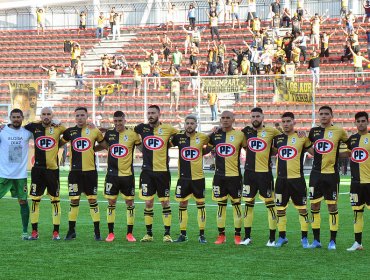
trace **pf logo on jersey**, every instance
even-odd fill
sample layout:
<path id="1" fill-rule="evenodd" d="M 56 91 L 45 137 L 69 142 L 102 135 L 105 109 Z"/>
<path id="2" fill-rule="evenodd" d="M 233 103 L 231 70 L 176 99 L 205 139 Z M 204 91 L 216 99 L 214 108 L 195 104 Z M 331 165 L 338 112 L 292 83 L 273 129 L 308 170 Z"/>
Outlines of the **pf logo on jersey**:
<path id="1" fill-rule="evenodd" d="M 265 150 L 267 146 L 267 144 L 265 140 L 258 138 L 254 138 L 256 137 L 248 139 L 248 146 L 251 151 L 256 152 L 261 152 Z"/>
<path id="2" fill-rule="evenodd" d="M 55 139 L 51 137 L 45 136 L 41 136 L 36 139 L 35 143 L 38 149 L 46 151 L 50 150 L 55 147 L 56 143 Z"/>
<path id="3" fill-rule="evenodd" d="M 155 136 L 148 136 L 146 137 L 145 137 L 143 142 L 145 147 L 149 150 L 157 150 L 161 149 L 164 145 L 164 141 L 160 138 Z"/>
<path id="4" fill-rule="evenodd" d="M 289 146 L 283 146 L 278 149 L 278 153 L 279 159 L 284 160 L 290 160 L 296 157 L 298 153 L 297 149 L 295 147 Z"/>
<path id="5" fill-rule="evenodd" d="M 115 144 L 110 147 L 110 153 L 112 157 L 117 158 L 121 158 L 125 157 L 128 153 L 128 148 L 126 146 L 119 144 Z"/>
<path id="6" fill-rule="evenodd" d="M 369 154 L 367 150 L 363 148 L 359 147 L 352 149 L 351 156 L 351 160 L 356 163 L 361 163 L 365 161 L 369 158 Z"/>
<path id="7" fill-rule="evenodd" d="M 224 157 L 228 157 L 234 155 L 236 149 L 233 145 L 225 143 L 221 143 L 223 144 L 217 144 L 216 147 L 216 152 L 218 156 Z"/>
<path id="8" fill-rule="evenodd" d="M 188 161 L 193 161 L 199 158 L 200 154 L 200 153 L 199 149 L 192 147 L 187 147 L 182 149 L 181 150 L 181 156 L 183 160 Z"/>
<path id="9" fill-rule="evenodd" d="M 324 139 L 319 139 L 321 140 L 317 140 L 314 145 L 315 151 L 320 154 L 325 154 L 329 153 L 333 150 L 334 146 L 334 145 L 331 141 Z"/>
<path id="10" fill-rule="evenodd" d="M 82 137 L 80 137 L 73 140 L 72 145 L 73 149 L 78 152 L 83 152 L 89 149 L 92 145 L 90 139 Z"/>

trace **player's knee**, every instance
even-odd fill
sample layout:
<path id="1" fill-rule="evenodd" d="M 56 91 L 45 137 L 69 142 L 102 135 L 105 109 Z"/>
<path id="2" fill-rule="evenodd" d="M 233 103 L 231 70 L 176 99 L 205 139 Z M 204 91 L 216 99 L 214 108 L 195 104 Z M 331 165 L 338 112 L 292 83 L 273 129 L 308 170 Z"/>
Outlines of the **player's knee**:
<path id="1" fill-rule="evenodd" d="M 127 206 L 134 206 L 134 200 L 126 200 L 125 202 Z"/>
<path id="2" fill-rule="evenodd" d="M 181 207 L 186 208 L 188 205 L 188 201 L 182 201 L 179 203 L 179 207 Z M 198 206 L 198 203 L 197 204 Z"/>
<path id="3" fill-rule="evenodd" d="M 60 202 L 60 198 L 58 197 L 50 196 L 50 199 L 51 203 L 58 202 Z"/>
<path id="4" fill-rule="evenodd" d="M 108 199 L 109 206 L 110 205 L 115 205 L 116 204 L 116 200 L 114 199 Z M 127 202 L 126 203 L 127 205 Z"/>
<path id="5" fill-rule="evenodd" d="M 165 207 L 169 207 L 170 206 L 170 202 L 168 199 L 167 201 L 163 201 L 161 202 L 163 209 Z"/>
<path id="6" fill-rule="evenodd" d="M 97 200 L 95 199 L 88 199 L 89 204 L 93 204 L 97 202 Z"/>
<path id="7" fill-rule="evenodd" d="M 78 199 L 74 199 L 70 200 L 71 204 L 78 205 L 79 205 L 79 201 L 81 200 Z"/>
<path id="8" fill-rule="evenodd" d="M 300 215 L 307 215 L 308 214 L 307 209 L 299 209 L 298 211 Z"/>
<path id="9" fill-rule="evenodd" d="M 145 201 L 145 204 L 146 208 L 153 208 L 154 202 L 153 200 L 147 200 L 149 201 Z"/>
<path id="10" fill-rule="evenodd" d="M 320 209 L 320 205 L 321 207 L 320 203 L 311 203 L 311 210 L 315 211 L 319 211 Z"/>
<path id="11" fill-rule="evenodd" d="M 24 205 L 28 204 L 28 201 L 27 200 L 23 200 L 19 199 L 18 201 L 20 205 Z"/>
<path id="12" fill-rule="evenodd" d="M 328 204 L 328 211 L 331 212 L 336 212 L 338 209 L 337 204 Z"/>

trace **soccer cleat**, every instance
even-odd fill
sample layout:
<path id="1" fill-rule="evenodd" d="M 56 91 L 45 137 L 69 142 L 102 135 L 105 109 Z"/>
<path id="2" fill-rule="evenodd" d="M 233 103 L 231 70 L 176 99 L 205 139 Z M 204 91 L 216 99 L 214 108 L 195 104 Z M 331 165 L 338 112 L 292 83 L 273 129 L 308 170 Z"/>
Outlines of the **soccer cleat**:
<path id="1" fill-rule="evenodd" d="M 21 238 L 23 240 L 29 240 L 29 236 L 27 232 L 23 232 L 25 233 L 22 233 Z"/>
<path id="2" fill-rule="evenodd" d="M 214 243 L 215 244 L 219 245 L 220 244 L 226 243 L 226 236 L 224 235 L 219 235 Z"/>
<path id="3" fill-rule="evenodd" d="M 320 242 L 316 240 L 314 240 L 310 246 L 309 248 L 321 248 L 322 246 Z"/>
<path id="4" fill-rule="evenodd" d="M 107 242 L 113 242 L 115 238 L 115 237 L 114 233 L 109 233 L 105 240 Z"/>
<path id="5" fill-rule="evenodd" d="M 236 245 L 240 245 L 241 239 L 241 237 L 237 235 L 235 235 L 234 238 L 234 244 Z"/>
<path id="6" fill-rule="evenodd" d="M 172 243 L 173 241 L 170 235 L 167 234 L 163 236 L 163 242 L 165 242 Z"/>
<path id="7" fill-rule="evenodd" d="M 275 247 L 276 244 L 274 239 L 272 242 L 271 240 L 268 240 L 268 242 L 266 244 L 267 247 Z"/>
<path id="8" fill-rule="evenodd" d="M 97 241 L 103 241 L 103 240 L 100 235 L 101 234 L 94 234 L 94 240 Z"/>
<path id="9" fill-rule="evenodd" d="M 252 243 L 252 242 L 251 238 L 245 238 L 244 240 L 240 242 L 241 245 L 245 245 L 246 246 Z"/>
<path id="10" fill-rule="evenodd" d="M 336 245 L 335 241 L 331 240 L 329 243 L 328 248 L 328 250 L 336 250 Z"/>
<path id="11" fill-rule="evenodd" d="M 136 242 L 136 238 L 134 237 L 132 233 L 128 233 L 126 236 L 126 240 L 129 242 Z"/>
<path id="12" fill-rule="evenodd" d="M 75 231 L 68 231 L 66 237 L 63 239 L 67 241 L 74 240 L 76 239 L 76 235 Z"/>
<path id="13" fill-rule="evenodd" d="M 206 242 L 207 244 L 207 241 L 204 235 L 200 235 L 198 239 L 199 243 L 205 244 Z"/>
<path id="14" fill-rule="evenodd" d="M 301 239 L 301 243 L 303 248 L 305 249 L 310 248 L 310 247 L 307 237 L 305 237 Z"/>
<path id="15" fill-rule="evenodd" d="M 188 237 L 186 235 L 180 234 L 179 237 L 173 242 L 184 242 L 188 241 Z"/>
<path id="16" fill-rule="evenodd" d="M 59 232 L 55 231 L 53 233 L 52 240 L 60 240 Z"/>
<path id="17" fill-rule="evenodd" d="M 142 242 L 153 242 L 153 236 L 151 236 L 147 234 L 139 241 Z"/>
<path id="18" fill-rule="evenodd" d="M 279 237 L 277 242 L 275 243 L 275 247 L 278 248 L 282 247 L 283 245 L 288 243 L 288 239 L 285 237 L 286 238 Z"/>
<path id="19" fill-rule="evenodd" d="M 356 241 L 355 241 L 353 245 L 349 248 L 347 248 L 347 251 L 350 251 L 363 250 L 363 246 Z"/>
<path id="20" fill-rule="evenodd" d="M 37 230 L 33 230 L 30 236 L 29 235 L 29 240 L 38 240 L 39 236 Z"/>

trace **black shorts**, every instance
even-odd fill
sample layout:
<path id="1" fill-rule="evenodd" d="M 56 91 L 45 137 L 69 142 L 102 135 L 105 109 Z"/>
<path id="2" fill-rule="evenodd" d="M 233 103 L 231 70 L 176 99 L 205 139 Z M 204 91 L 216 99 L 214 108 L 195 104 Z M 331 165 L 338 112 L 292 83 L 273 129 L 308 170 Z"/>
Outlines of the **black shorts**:
<path id="1" fill-rule="evenodd" d="M 257 16 L 256 12 L 248 12 L 247 17 L 246 21 L 247 20 L 248 21 L 252 20 L 257 17 Z"/>
<path id="2" fill-rule="evenodd" d="M 79 29 L 83 29 L 86 30 L 86 24 L 84 25 L 80 24 L 79 27 Z"/>
<path id="3" fill-rule="evenodd" d="M 96 199 L 97 195 L 98 181 L 98 175 L 96 170 L 88 171 L 81 171 L 71 170 L 68 176 L 68 188 L 70 199 L 77 199 L 80 197 L 81 193 L 85 193 L 88 199 Z"/>
<path id="4" fill-rule="evenodd" d="M 170 185 L 171 179 L 170 172 L 166 171 L 163 172 L 157 171 L 142 170 L 140 177 L 140 198 L 144 200 L 149 200 L 153 199 L 156 192 L 160 202 L 161 201 L 168 201 L 170 196 Z"/>
<path id="5" fill-rule="evenodd" d="M 212 183 L 213 188 L 212 193 L 212 199 L 216 201 L 223 201 L 228 199 L 228 196 L 234 202 L 240 202 L 241 194 L 241 187 L 242 181 L 240 176 L 233 176 L 227 177 L 225 176 L 215 175 L 213 179 L 213 185 Z"/>
<path id="6" fill-rule="evenodd" d="M 77 59 L 71 59 L 71 68 L 75 68 L 74 67 L 77 62 Z"/>
<path id="7" fill-rule="evenodd" d="M 196 201 L 199 202 L 204 202 L 205 200 L 205 179 L 191 180 L 192 179 L 179 178 L 177 182 L 175 197 L 176 201 L 180 201 L 179 202 L 188 200 L 193 196 Z"/>
<path id="8" fill-rule="evenodd" d="M 351 205 L 353 210 L 361 210 L 365 204 L 366 204 L 369 209 L 370 207 L 370 183 L 365 183 L 351 182 L 350 191 L 350 199 Z"/>
<path id="9" fill-rule="evenodd" d="M 60 169 L 52 170 L 50 169 L 33 167 L 31 171 L 31 181 L 30 196 L 36 198 L 42 198 L 46 188 L 48 194 L 53 197 L 59 197 L 60 193 L 59 170 Z"/>
<path id="10" fill-rule="evenodd" d="M 256 172 L 248 170 L 245 170 L 244 175 L 244 181 L 242 195 L 244 201 L 253 201 L 258 192 L 261 199 L 265 201 L 274 199 L 274 184 L 273 177 L 271 172 Z"/>
<path id="11" fill-rule="evenodd" d="M 306 181 L 302 176 L 301 178 L 294 178 L 290 179 L 284 178 L 277 178 L 275 188 L 275 203 L 278 210 L 282 210 L 286 208 L 290 198 L 297 209 L 305 209 L 307 204 L 307 196 Z"/>
<path id="12" fill-rule="evenodd" d="M 52 90 L 55 90 L 56 88 L 56 81 L 48 81 L 48 88 Z"/>
<path id="13" fill-rule="evenodd" d="M 129 176 L 116 176 L 106 175 L 105 181 L 104 196 L 108 199 L 117 199 L 118 194 L 121 193 L 124 199 L 130 200 L 134 199 L 135 193 L 135 178 L 133 175 Z"/>
<path id="14" fill-rule="evenodd" d="M 340 180 L 339 173 L 327 174 L 323 174 L 313 170 L 310 175 L 309 186 L 309 196 L 311 203 L 315 203 L 320 201 L 323 199 L 327 200 L 327 204 L 335 204 L 338 198 L 339 184 Z"/>
<path id="15" fill-rule="evenodd" d="M 321 57 L 329 57 L 329 48 L 325 49 L 321 49 L 320 56 Z"/>

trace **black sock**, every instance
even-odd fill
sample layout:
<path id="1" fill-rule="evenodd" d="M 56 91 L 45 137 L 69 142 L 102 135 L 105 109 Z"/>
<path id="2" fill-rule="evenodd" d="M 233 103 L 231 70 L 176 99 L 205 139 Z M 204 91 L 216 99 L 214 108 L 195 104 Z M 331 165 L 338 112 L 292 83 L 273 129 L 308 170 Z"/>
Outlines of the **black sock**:
<path id="1" fill-rule="evenodd" d="M 69 221 L 69 231 L 71 232 L 75 232 L 76 221 Z"/>
<path id="2" fill-rule="evenodd" d="M 225 235 L 225 228 L 218 228 L 219 235 Z"/>
<path id="3" fill-rule="evenodd" d="M 100 236 L 100 222 L 94 222 L 94 231 L 95 235 Z"/>
<path id="4" fill-rule="evenodd" d="M 205 231 L 204 228 L 202 231 L 201 229 L 199 235 L 204 235 Z"/>
<path id="5" fill-rule="evenodd" d="M 269 233 L 270 233 L 269 238 L 270 242 L 276 241 L 275 240 L 276 230 L 270 230 Z"/>
<path id="6" fill-rule="evenodd" d="M 286 232 L 285 231 L 281 231 L 280 233 L 279 231 L 279 237 L 284 239 L 285 237 L 286 239 Z"/>
<path id="7" fill-rule="evenodd" d="M 164 235 L 170 235 L 170 226 L 164 226 L 165 230 Z"/>
<path id="8" fill-rule="evenodd" d="M 314 239 L 319 242 L 320 242 L 320 229 L 313 229 L 313 231 Z"/>
<path id="9" fill-rule="evenodd" d="M 355 241 L 360 244 L 362 244 L 362 233 L 361 232 L 359 233 L 355 233 Z"/>
<path id="10" fill-rule="evenodd" d="M 33 231 L 37 231 L 38 229 L 38 223 L 32 223 L 32 229 Z"/>
<path id="11" fill-rule="evenodd" d="M 241 228 L 235 228 L 235 236 L 241 236 Z"/>
<path id="12" fill-rule="evenodd" d="M 337 231 L 330 231 L 330 240 L 334 240 L 332 241 L 336 242 Z"/>
<path id="13" fill-rule="evenodd" d="M 152 225 L 146 225 L 147 234 L 150 236 L 153 236 L 152 231 Z"/>
<path id="14" fill-rule="evenodd" d="M 245 227 L 245 238 L 250 238 L 251 234 L 251 227 Z"/>
<path id="15" fill-rule="evenodd" d="M 181 235 L 187 236 L 185 235 L 187 235 L 187 231 L 185 230 L 181 230 Z"/>
<path id="16" fill-rule="evenodd" d="M 133 229 L 133 225 L 128 225 L 127 228 L 127 234 L 131 233 L 132 235 Z"/>
<path id="17" fill-rule="evenodd" d="M 114 231 L 114 223 L 108 223 L 108 227 L 109 233 L 113 233 Z"/>
<path id="18" fill-rule="evenodd" d="M 54 227 L 53 231 L 58 232 L 59 234 L 59 229 L 60 225 L 54 225 Z"/>
<path id="19" fill-rule="evenodd" d="M 303 238 L 307 238 L 308 236 L 308 232 L 306 231 L 301 231 L 302 240 Z"/>

